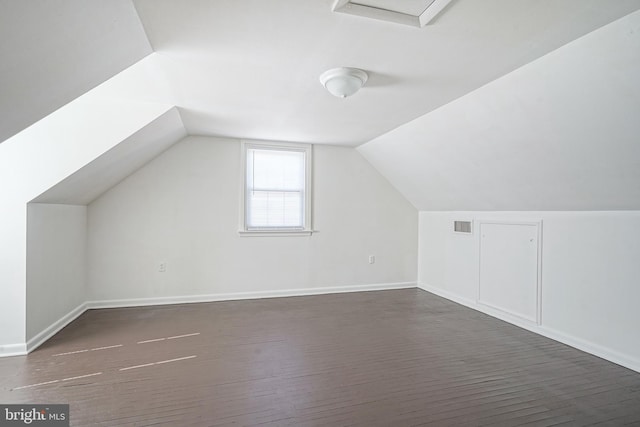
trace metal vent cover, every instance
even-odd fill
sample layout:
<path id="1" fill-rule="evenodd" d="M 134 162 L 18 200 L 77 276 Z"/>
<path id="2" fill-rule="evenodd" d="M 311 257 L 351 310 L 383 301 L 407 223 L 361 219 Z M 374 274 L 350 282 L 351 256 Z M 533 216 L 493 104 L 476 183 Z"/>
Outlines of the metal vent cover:
<path id="1" fill-rule="evenodd" d="M 425 26 L 439 14 L 453 0 L 413 0 L 402 2 L 395 0 L 337 0 L 333 7 L 333 12 L 345 13 L 369 18 L 382 20 L 416 27 L 420 28 Z"/>
<path id="2" fill-rule="evenodd" d="M 454 221 L 454 232 L 471 234 L 472 232 L 472 222 L 470 221 L 461 221 L 458 220 Z"/>

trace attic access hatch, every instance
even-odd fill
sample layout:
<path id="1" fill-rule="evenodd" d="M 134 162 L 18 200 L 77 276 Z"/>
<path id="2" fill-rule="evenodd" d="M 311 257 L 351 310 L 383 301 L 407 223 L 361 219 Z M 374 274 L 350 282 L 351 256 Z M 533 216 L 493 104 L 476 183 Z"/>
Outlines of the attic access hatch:
<path id="1" fill-rule="evenodd" d="M 337 0 L 333 8 L 334 12 L 345 13 L 407 25 L 418 27 L 420 28 L 425 26 L 441 12 L 453 0 L 405 0 L 401 1 L 395 0 Z"/>

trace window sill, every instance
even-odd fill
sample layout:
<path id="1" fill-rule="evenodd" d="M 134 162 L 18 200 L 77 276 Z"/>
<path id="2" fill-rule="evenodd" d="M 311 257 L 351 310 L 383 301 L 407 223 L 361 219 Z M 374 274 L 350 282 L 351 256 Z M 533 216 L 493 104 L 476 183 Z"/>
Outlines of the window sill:
<path id="1" fill-rule="evenodd" d="M 292 237 L 299 236 L 309 236 L 318 231 L 312 230 L 252 230 L 248 231 L 244 230 L 237 231 L 241 237 L 284 237 L 288 236 Z"/>

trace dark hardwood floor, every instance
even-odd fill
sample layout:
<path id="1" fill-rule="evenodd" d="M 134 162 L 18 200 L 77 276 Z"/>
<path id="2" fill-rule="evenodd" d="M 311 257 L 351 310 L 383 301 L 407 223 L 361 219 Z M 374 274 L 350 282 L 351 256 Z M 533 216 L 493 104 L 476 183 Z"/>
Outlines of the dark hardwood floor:
<path id="1" fill-rule="evenodd" d="M 416 425 L 465 426 L 640 425 L 640 374 L 416 289 L 138 308 L 90 310 L 29 356 L 0 359 L 0 403 L 70 403 L 71 425 L 138 426 L 159 425 L 178 426 L 249 425 L 288 426 L 412 426 Z"/>

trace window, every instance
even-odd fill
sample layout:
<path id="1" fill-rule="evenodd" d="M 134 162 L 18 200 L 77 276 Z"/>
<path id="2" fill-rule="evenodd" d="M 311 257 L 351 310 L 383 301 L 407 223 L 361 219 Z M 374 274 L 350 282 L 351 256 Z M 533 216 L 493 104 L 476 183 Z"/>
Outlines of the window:
<path id="1" fill-rule="evenodd" d="M 243 142 L 242 147 L 244 169 L 243 226 L 242 233 L 311 234 L 310 189 L 312 145 L 302 144 L 263 142 Z"/>

